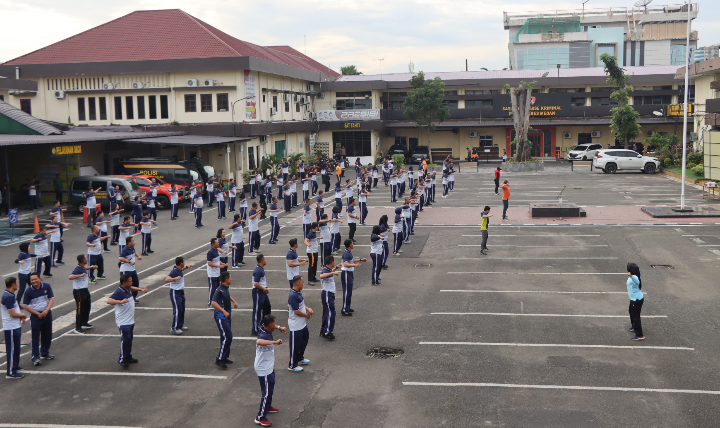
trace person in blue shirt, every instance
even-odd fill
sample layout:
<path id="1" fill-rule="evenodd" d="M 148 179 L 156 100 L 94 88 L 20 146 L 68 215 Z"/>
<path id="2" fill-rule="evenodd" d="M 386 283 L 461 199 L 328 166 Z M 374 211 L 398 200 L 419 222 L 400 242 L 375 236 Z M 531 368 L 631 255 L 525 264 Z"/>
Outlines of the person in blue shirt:
<path id="1" fill-rule="evenodd" d="M 26 315 L 22 313 L 14 294 L 18 287 L 16 277 L 9 277 L 5 279 L 5 289 L 0 300 L 0 316 L 4 333 L 5 346 L 7 359 L 6 363 L 7 369 L 6 379 L 20 379 L 24 377 L 20 372 L 24 369 L 19 366 L 20 352 L 21 325 L 25 323 Z"/>
<path id="2" fill-rule="evenodd" d="M 104 275 L 104 259 L 102 255 L 102 241 L 108 239 L 108 236 L 102 237 L 99 236 L 99 227 L 94 226 L 91 233 L 88 236 L 86 240 L 86 245 L 89 258 L 89 263 L 92 265 L 97 266 L 98 274 L 97 279 L 103 280 L 107 278 Z M 94 269 L 89 270 L 90 283 L 97 283 L 94 273 Z"/>
<path id="3" fill-rule="evenodd" d="M 348 239 L 344 241 L 345 250 L 342 256 L 341 263 L 341 272 L 342 270 L 341 280 L 343 291 L 343 305 L 341 311 L 341 316 L 352 316 L 354 310 L 350 308 L 354 283 L 354 269 L 361 266 L 360 262 L 367 262 L 366 258 L 354 258 L 352 252 L 354 245 L 353 240 Z"/>
<path id="4" fill-rule="evenodd" d="M 142 216 L 142 202 L 140 196 L 136 196 L 134 201 L 132 204 L 132 208 L 131 212 L 132 222 L 134 224 L 134 228 L 133 233 L 137 233 L 139 228 L 139 224 L 141 220 Z"/>
<path id="5" fill-rule="evenodd" d="M 214 311 L 214 318 L 220 333 L 220 349 L 215 361 L 216 365 L 223 369 L 228 369 L 227 364 L 231 364 L 234 362 L 229 359 L 230 349 L 233 338 L 231 326 L 231 307 L 238 308 L 237 302 L 231 297 L 229 287 L 232 281 L 230 273 L 226 271 L 220 274 L 220 284 L 215 291 L 212 300 L 211 304 Z"/>
<path id="6" fill-rule="evenodd" d="M 283 187 L 284 209 L 286 214 L 291 212 L 292 197 L 292 193 L 290 191 L 290 186 L 286 183 Z"/>
<path id="7" fill-rule="evenodd" d="M 85 329 L 92 329 L 93 327 L 89 322 L 89 318 L 91 302 L 91 296 L 88 287 L 88 278 L 87 271 L 96 268 L 96 266 L 87 266 L 87 256 L 83 254 L 77 256 L 78 265 L 74 269 L 68 279 L 73 281 L 73 288 L 72 292 L 76 305 L 76 324 L 73 333 L 78 334 L 85 334 Z"/>
<path id="8" fill-rule="evenodd" d="M 277 196 L 278 198 L 279 199 L 283 197 L 283 186 L 285 181 L 282 173 L 279 173 L 276 177 L 276 184 L 278 192 Z"/>
<path id="9" fill-rule="evenodd" d="M 220 272 L 227 271 L 229 266 L 228 261 L 231 249 L 229 244 L 226 239 L 225 229 L 221 228 L 217 230 L 216 236 L 218 240 L 218 249 L 217 249 L 220 254 L 220 262 L 226 266 L 220 269 Z"/>
<path id="10" fill-rule="evenodd" d="M 218 219 L 225 219 L 225 195 L 227 192 L 219 185 L 214 191 L 214 196 L 218 203 L 218 208 L 217 206 L 218 214 Z"/>
<path id="11" fill-rule="evenodd" d="M 380 231 L 383 237 L 382 241 L 383 249 L 382 258 L 382 262 L 381 269 L 388 269 L 387 262 L 389 255 L 389 245 L 388 240 L 390 231 L 388 223 L 388 215 L 382 215 L 379 221 Z"/>
<path id="12" fill-rule="evenodd" d="M 321 239 L 317 234 L 319 227 L 316 221 L 310 224 L 310 229 L 306 235 L 303 243 L 306 245 L 308 260 L 308 285 L 314 285 L 317 280 L 316 276 L 318 259 L 318 249 L 319 251 L 318 239 Z"/>
<path id="13" fill-rule="evenodd" d="M 140 223 L 141 227 L 142 247 L 141 255 L 146 256 L 155 252 L 151 250 L 152 236 L 152 225 L 157 223 L 156 221 L 151 219 L 150 212 L 143 212 L 143 217 Z"/>
<path id="14" fill-rule="evenodd" d="M 292 280 L 293 286 L 289 293 L 288 300 L 288 327 L 290 331 L 289 338 L 290 357 L 288 370 L 298 372 L 304 371 L 299 365 L 306 365 L 310 363 L 310 360 L 306 359 L 304 355 L 305 350 L 309 341 L 309 332 L 306 321 L 313 315 L 313 310 L 305 305 L 302 291 L 304 284 L 304 280 L 300 275 L 296 275 Z"/>
<path id="15" fill-rule="evenodd" d="M 231 241 L 231 245 L 229 246 L 232 250 L 231 258 L 230 258 L 232 267 L 237 268 L 246 264 L 243 261 L 245 248 L 244 239 L 243 223 L 245 223 L 245 220 L 241 218 L 240 214 L 235 214 L 233 223 L 227 227 L 232 231 Z"/>
<path id="16" fill-rule="evenodd" d="M 401 252 L 401 248 L 403 241 L 403 226 L 404 222 L 402 216 L 402 209 L 398 207 L 395 210 L 394 225 L 392 231 L 394 238 L 393 256 L 399 256 Z"/>
<path id="17" fill-rule="evenodd" d="M 184 275 L 184 271 L 193 267 L 193 265 L 185 265 L 183 256 L 175 258 L 175 266 L 166 278 L 164 283 L 169 284 L 170 290 L 170 298 L 173 310 L 173 318 L 171 326 L 171 333 L 178 335 L 189 329 L 184 324 L 185 310 Z"/>
<path id="18" fill-rule="evenodd" d="M 134 317 L 135 307 L 135 301 L 133 294 L 141 291 L 147 293 L 147 289 L 137 287 L 133 286 L 133 277 L 127 273 L 120 276 L 120 286 L 108 299 L 106 304 L 114 306 L 115 320 L 121 336 L 121 350 L 118 362 L 123 368 L 128 368 L 130 363 L 138 363 L 138 360 L 132 356 L 132 348 L 133 334 L 135 323 Z"/>
<path id="19" fill-rule="evenodd" d="M 142 256 L 136 253 L 134 238 L 131 236 L 126 239 L 126 246 L 123 247 L 119 259 L 120 264 L 119 269 L 121 274 L 129 274 L 133 281 L 133 288 L 139 288 L 139 279 L 135 268 L 136 260 L 142 260 Z M 137 291 L 133 291 L 132 295 L 135 300 L 135 303 L 138 303 L 137 295 Z"/>
<path id="20" fill-rule="evenodd" d="M 333 333 L 334 329 L 336 312 L 335 309 L 335 295 L 336 289 L 334 277 L 340 274 L 335 263 L 334 257 L 331 255 L 326 257 L 324 265 L 320 275 L 320 280 L 322 288 L 321 295 L 321 299 L 323 307 L 320 336 L 328 340 L 336 339 Z"/>
<path id="21" fill-rule="evenodd" d="M 642 330 L 641 319 L 641 312 L 644 301 L 644 295 L 640 288 L 640 280 L 638 276 L 633 273 L 631 266 L 628 266 L 628 277 L 626 284 L 630 301 L 629 308 L 629 312 L 631 323 L 631 327 L 629 331 L 635 333 L 635 336 L 630 339 L 638 341 L 646 339 Z"/>
<path id="22" fill-rule="evenodd" d="M 116 200 L 116 192 L 115 188 L 111 185 L 107 188 L 108 210 L 108 212 L 112 211 Z"/>
<path id="23" fill-rule="evenodd" d="M 20 253 L 14 262 L 19 264 L 18 271 L 18 299 L 21 299 L 27 286 L 30 286 L 30 274 L 32 270 L 32 261 L 31 257 L 35 256 L 34 254 L 30 254 L 29 249 L 29 243 L 25 242 L 19 245 Z"/>
<path id="24" fill-rule="evenodd" d="M 31 335 L 31 360 L 34 366 L 40 365 L 40 359 L 51 360 L 55 358 L 49 352 L 52 339 L 52 314 L 51 309 L 54 302 L 54 295 L 52 289 L 49 284 L 42 282 L 38 273 L 34 272 L 30 278 L 32 285 L 25 294 L 23 300 L 23 309 L 30 313 Z"/>
<path id="25" fill-rule="evenodd" d="M 280 228 L 277 215 L 278 217 L 279 210 L 277 204 L 278 200 L 277 196 L 272 198 L 272 203 L 269 207 L 268 211 L 270 216 L 270 222 L 271 228 L 270 239 L 269 244 L 276 244 Z"/>
<path id="26" fill-rule="evenodd" d="M 257 264 L 252 273 L 252 300 L 253 304 L 252 311 L 252 322 L 251 335 L 257 336 L 261 320 L 266 315 L 271 313 L 271 305 L 268 294 L 270 290 L 268 288 L 266 276 L 264 268 L 267 262 L 265 256 L 259 253 L 256 257 Z"/>
<path id="27" fill-rule="evenodd" d="M 195 228 L 203 227 L 202 222 L 202 216 L 204 201 L 200 192 L 199 192 L 194 195 L 192 200 L 192 204 L 194 208 L 195 216 Z"/>
<path id="28" fill-rule="evenodd" d="M 318 188 L 319 187 L 317 181 L 317 170 L 318 170 L 317 166 L 314 166 L 310 168 L 311 190 L 311 195 L 314 196 L 317 194 Z"/>
<path id="29" fill-rule="evenodd" d="M 256 353 L 254 363 L 254 368 L 259 379 L 261 390 L 261 399 L 259 412 L 255 419 L 255 423 L 262 426 L 271 426 L 272 422 L 267 419 L 267 413 L 277 413 L 280 409 L 272 407 L 272 403 L 275 381 L 274 363 L 275 365 L 274 345 L 278 345 L 283 344 L 283 340 L 279 339 L 275 340 L 272 335 L 273 331 L 278 330 L 283 333 L 287 332 L 287 328 L 278 326 L 274 315 L 268 314 L 262 318 L 262 326 L 258 333 L 256 343 Z"/>
<path id="30" fill-rule="evenodd" d="M 257 202 L 253 202 L 250 210 L 248 216 L 249 245 L 249 253 L 251 254 L 255 251 L 259 250 L 260 246 L 260 235 L 258 223 L 259 219 L 258 217 L 262 214 L 262 209 L 258 210 L 258 206 Z"/>
<path id="31" fill-rule="evenodd" d="M 380 275 L 382 263 L 382 257 L 383 249 L 382 242 L 384 235 L 380 230 L 380 225 L 374 225 L 370 236 L 371 256 L 373 264 L 372 271 L 372 285 L 380 285 Z"/>
<path id="32" fill-rule="evenodd" d="M 50 272 L 52 263 L 51 260 L 51 256 L 48 249 L 47 231 L 45 226 L 41 226 L 39 232 L 30 240 L 34 245 L 34 252 L 36 256 L 35 263 L 35 271 L 40 272 L 42 271 L 44 276 L 53 276 Z M 18 299 L 21 299 L 24 288 L 23 286 L 19 293 Z M 45 269 L 42 268 L 43 262 L 45 265 Z"/>
<path id="33" fill-rule="evenodd" d="M 297 204 L 298 199 L 297 184 L 296 176 L 293 174 L 291 177 L 289 184 L 290 185 L 291 201 L 291 206 L 292 208 L 297 207 L 298 203 Z"/>
<path id="34" fill-rule="evenodd" d="M 56 218 L 58 223 L 60 226 L 60 237 L 62 238 L 64 232 L 64 227 L 68 227 L 62 225 L 66 223 L 61 222 L 63 220 L 62 216 L 62 212 L 67 211 L 67 208 L 60 208 L 61 203 L 60 200 L 56 200 L 53 205 L 53 208 L 51 208 L 50 215 Z"/>
<path id="35" fill-rule="evenodd" d="M 245 193 L 241 191 L 241 192 L 238 198 L 238 204 L 239 212 L 241 216 L 241 218 L 247 220 L 247 213 L 248 209 L 247 200 Z"/>
<path id="36" fill-rule="evenodd" d="M 289 171 L 289 164 L 287 160 L 287 158 L 283 158 L 281 165 L 283 178 L 286 183 L 288 181 Z"/>
<path id="37" fill-rule="evenodd" d="M 343 206 L 342 201 L 342 184 L 338 181 L 335 186 L 335 206 L 340 209 L 340 214 Z"/>
<path id="38" fill-rule="evenodd" d="M 156 207 L 157 201 L 157 197 L 155 196 L 150 192 L 149 191 L 146 195 L 146 206 L 147 210 L 150 214 L 154 220 L 158 219 L 157 218 L 157 212 Z"/>
<path id="39" fill-rule="evenodd" d="M 171 220 L 174 220 L 179 217 L 178 214 L 178 202 L 179 200 L 178 191 L 174 182 L 169 190 L 170 196 L 170 210 Z"/>
<path id="40" fill-rule="evenodd" d="M 303 230 L 303 236 L 306 236 L 310 229 L 310 226 L 312 222 L 312 217 L 311 202 L 309 198 L 304 200 L 302 220 Z"/>
<path id="41" fill-rule="evenodd" d="M 215 192 L 214 194 L 215 186 L 214 177 L 209 177 L 209 178 L 206 184 L 206 189 L 208 196 L 208 208 L 212 207 L 215 199 Z"/>
<path id="42" fill-rule="evenodd" d="M 263 210 L 263 212 L 260 218 L 261 220 L 266 218 L 265 214 L 267 211 L 267 206 L 268 204 L 266 198 L 265 185 L 261 180 L 257 180 L 261 183 L 258 184 L 258 197 L 260 205 L 260 206 Z"/>
<path id="43" fill-rule="evenodd" d="M 318 195 L 316 199 L 316 212 L 317 222 L 319 222 L 322 217 L 324 213 L 324 202 L 323 200 L 324 192 L 323 190 L 319 190 Z"/>
<path id="44" fill-rule="evenodd" d="M 85 206 L 87 210 L 87 217 L 88 227 L 92 227 L 94 220 L 96 216 L 96 192 L 99 192 L 102 188 L 100 187 L 96 190 L 92 189 L 92 187 L 89 191 L 81 193 L 86 200 Z"/>
<path id="45" fill-rule="evenodd" d="M 250 179 L 248 185 L 249 183 L 250 191 L 250 199 L 255 199 L 256 189 L 256 185 L 257 181 L 259 178 L 256 173 L 255 171 L 250 171 Z"/>
<path id="46" fill-rule="evenodd" d="M 207 253 L 206 259 L 207 263 L 206 270 L 207 268 L 208 284 L 209 291 L 208 296 L 208 307 L 211 307 L 212 303 L 212 299 L 216 289 L 218 288 L 221 274 L 221 269 L 228 266 L 220 261 L 219 242 L 218 238 L 214 237 L 210 241 L 211 248 Z"/>

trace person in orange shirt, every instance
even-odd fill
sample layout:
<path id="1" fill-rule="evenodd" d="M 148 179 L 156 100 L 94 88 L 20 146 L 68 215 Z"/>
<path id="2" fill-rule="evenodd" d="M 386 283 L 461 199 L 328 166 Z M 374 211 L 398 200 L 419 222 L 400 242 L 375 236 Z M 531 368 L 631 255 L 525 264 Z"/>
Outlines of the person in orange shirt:
<path id="1" fill-rule="evenodd" d="M 336 166 L 336 174 L 338 178 L 338 183 L 341 179 L 342 173 L 342 169 L 339 163 Z"/>
<path id="2" fill-rule="evenodd" d="M 506 214 L 508 209 L 510 193 L 508 180 L 504 180 L 501 186 L 503 193 L 502 199 L 503 205 L 503 209 L 502 220 L 504 221 L 508 221 L 508 218 Z"/>

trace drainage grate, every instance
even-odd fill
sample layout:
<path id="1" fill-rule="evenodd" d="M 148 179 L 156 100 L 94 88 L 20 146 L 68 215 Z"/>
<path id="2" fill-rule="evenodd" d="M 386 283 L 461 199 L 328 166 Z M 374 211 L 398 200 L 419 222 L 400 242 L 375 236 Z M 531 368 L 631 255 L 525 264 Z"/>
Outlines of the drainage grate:
<path id="1" fill-rule="evenodd" d="M 403 350 L 398 348 L 377 347 L 369 349 L 366 353 L 366 356 L 373 358 L 387 359 L 390 358 L 396 358 L 402 355 L 404 352 Z"/>
<path id="2" fill-rule="evenodd" d="M 660 268 L 673 269 L 675 268 L 671 265 L 657 264 L 659 265 L 651 265 L 652 268 Z"/>
<path id="3" fill-rule="evenodd" d="M 430 264 L 415 264 L 414 267 L 417 268 L 430 268 L 433 266 Z"/>

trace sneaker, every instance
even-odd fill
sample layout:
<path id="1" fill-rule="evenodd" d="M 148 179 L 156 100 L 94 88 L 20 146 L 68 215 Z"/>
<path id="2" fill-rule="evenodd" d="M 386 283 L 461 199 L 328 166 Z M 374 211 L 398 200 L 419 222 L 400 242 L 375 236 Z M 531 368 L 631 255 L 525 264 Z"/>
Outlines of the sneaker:
<path id="1" fill-rule="evenodd" d="M 483 255 L 487 255 L 486 251 L 485 250 L 481 250 L 480 253 Z"/>
<path id="2" fill-rule="evenodd" d="M 26 370 L 22 367 L 17 367 L 16 371 L 23 371 Z"/>
<path id="3" fill-rule="evenodd" d="M 503 221 L 509 221 L 509 218 L 506 217 L 501 220 Z"/>
<path id="4" fill-rule="evenodd" d="M 141 252 L 141 256 L 148 256 L 148 253 L 147 252 L 143 252 L 142 254 Z"/>
<path id="5" fill-rule="evenodd" d="M 631 339 L 631 340 L 640 341 L 640 340 L 644 340 L 645 338 L 645 336 L 636 336 L 632 338 Z"/>
<path id="6" fill-rule="evenodd" d="M 279 408 L 269 407 L 267 411 L 269 413 L 277 413 L 279 412 Z"/>
<path id="7" fill-rule="evenodd" d="M 343 311 L 341 311 L 341 315 L 344 316 L 352 316 L 353 314 L 349 312 Z"/>
<path id="8" fill-rule="evenodd" d="M 129 363 L 139 363 L 139 360 L 135 358 L 130 358 L 130 359 L 126 361 Z"/>
<path id="9" fill-rule="evenodd" d="M 32 361 L 33 366 L 37 366 L 41 365 L 41 363 L 39 359 L 37 360 Z"/>
<path id="10" fill-rule="evenodd" d="M 636 331 L 633 329 L 635 328 L 631 328 L 627 331 L 632 332 Z"/>
<path id="11" fill-rule="evenodd" d="M 88 281 L 93 284 L 97 284 L 97 280 L 96 279 L 92 279 Z"/>
<path id="12" fill-rule="evenodd" d="M 43 273 L 43 276 L 53 277 L 51 276 L 54 276 L 50 273 Z"/>
<path id="13" fill-rule="evenodd" d="M 108 253 L 112 251 L 108 249 L 109 250 L 104 250 L 102 251 Z"/>
<path id="14" fill-rule="evenodd" d="M 303 359 L 303 360 L 299 362 L 299 364 L 304 365 L 308 365 L 310 362 L 310 360 L 306 358 Z"/>
<path id="15" fill-rule="evenodd" d="M 21 379 L 25 376 L 23 374 L 17 373 L 13 373 L 15 374 L 8 375 L 4 378 L 13 380 L 16 379 Z"/>
<path id="16" fill-rule="evenodd" d="M 322 334 L 321 332 L 320 336 L 325 339 L 330 340 L 335 340 L 335 336 L 331 333 L 327 334 Z"/>
<path id="17" fill-rule="evenodd" d="M 180 330 L 185 331 L 187 331 L 189 328 L 185 326 L 184 326 L 180 328 Z"/>
<path id="18" fill-rule="evenodd" d="M 46 360 L 53 360 L 54 358 L 54 356 L 49 354 L 45 355 L 41 355 L 40 358 Z"/>
<path id="19" fill-rule="evenodd" d="M 150 250 L 146 251 L 151 254 L 155 252 L 151 250 Z"/>
<path id="20" fill-rule="evenodd" d="M 385 265 L 384 265 L 380 268 L 385 269 L 389 269 L 389 266 Z"/>
<path id="21" fill-rule="evenodd" d="M 86 333 L 84 329 L 82 327 L 78 329 L 74 329 L 73 332 L 75 334 L 84 334 Z"/>
<path id="22" fill-rule="evenodd" d="M 500 194 L 496 192 L 495 195 L 499 195 Z"/>
<path id="23" fill-rule="evenodd" d="M 256 424 L 267 427 L 272 425 L 272 422 L 266 419 L 267 418 L 259 419 L 256 418 L 254 421 Z"/>
<path id="24" fill-rule="evenodd" d="M 94 328 L 93 327 L 93 325 L 89 324 L 85 324 L 81 327 L 86 330 Z"/>
<path id="25" fill-rule="evenodd" d="M 123 361 L 119 361 L 119 363 L 122 367 L 127 368 L 129 368 L 129 363 Z"/>
<path id="26" fill-rule="evenodd" d="M 97 279 L 103 280 L 107 279 L 106 276 L 98 276 Z"/>
<path id="27" fill-rule="evenodd" d="M 314 281 L 309 281 L 308 283 L 310 286 L 314 286 L 315 284 L 315 282 Z"/>
<path id="28" fill-rule="evenodd" d="M 303 371 L 303 368 L 298 366 L 293 368 L 289 367 L 288 368 L 289 371 L 299 372 Z"/>
<path id="29" fill-rule="evenodd" d="M 247 264 L 243 262 L 239 262 L 239 263 L 241 266 L 245 266 Z"/>
<path id="30" fill-rule="evenodd" d="M 224 360 L 222 361 L 225 362 L 227 364 L 233 364 L 233 361 L 227 358 Z"/>
<path id="31" fill-rule="evenodd" d="M 356 311 L 353 309 L 348 309 L 347 312 L 348 312 L 352 313 Z"/>
<path id="32" fill-rule="evenodd" d="M 177 335 L 181 335 L 182 333 L 182 331 L 178 329 L 172 329 L 169 331 L 173 334 Z"/>
<path id="33" fill-rule="evenodd" d="M 221 368 L 222 369 L 226 369 L 228 368 L 226 364 L 222 360 L 216 359 L 215 364 Z"/>
<path id="34" fill-rule="evenodd" d="M 64 265 L 65 263 L 61 261 L 56 261 L 57 265 L 58 264 Z"/>

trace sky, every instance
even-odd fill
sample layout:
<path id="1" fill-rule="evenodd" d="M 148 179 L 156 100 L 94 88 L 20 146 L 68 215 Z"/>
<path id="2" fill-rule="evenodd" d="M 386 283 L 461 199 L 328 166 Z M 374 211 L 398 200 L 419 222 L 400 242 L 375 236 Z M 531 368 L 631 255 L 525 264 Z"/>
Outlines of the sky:
<path id="1" fill-rule="evenodd" d="M 415 71 L 464 71 L 466 59 L 470 70 L 485 68 L 490 70 L 508 67 L 508 31 L 503 28 L 503 11 L 518 12 L 579 9 L 583 1 L 473 0 L 270 0 L 261 1 L 235 0 L 172 1 L 126 0 L 122 2 L 103 0 L 0 0 L 2 23 L 0 27 L 0 63 L 46 46 L 136 10 L 179 8 L 239 39 L 261 45 L 289 45 L 335 70 L 345 65 L 354 64 L 365 74 L 408 72 L 408 63 L 413 62 Z M 699 30 L 699 46 L 720 43 L 720 16 L 712 10 L 711 4 L 719 0 L 700 1 L 700 12 L 693 24 L 693 30 Z M 634 1 L 616 0 L 609 4 L 600 0 L 591 0 L 585 7 L 631 7 Z"/>

